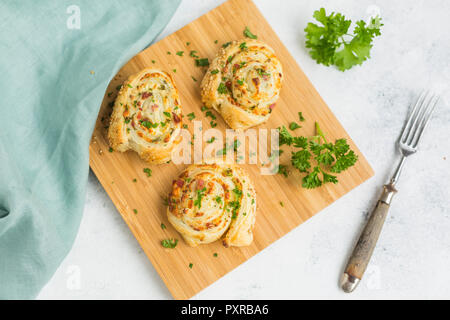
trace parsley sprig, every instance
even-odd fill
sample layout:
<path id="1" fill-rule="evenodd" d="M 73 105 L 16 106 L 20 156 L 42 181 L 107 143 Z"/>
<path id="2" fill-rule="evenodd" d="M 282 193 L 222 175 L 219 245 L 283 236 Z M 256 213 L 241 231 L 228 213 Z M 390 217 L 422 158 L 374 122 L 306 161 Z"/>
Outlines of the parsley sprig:
<path id="1" fill-rule="evenodd" d="M 359 157 L 351 150 L 345 139 L 337 139 L 334 143 L 328 142 L 318 123 L 316 121 L 316 135 L 309 139 L 305 137 L 293 137 L 285 127 L 278 128 L 279 132 L 279 146 L 285 145 L 292 146 L 299 149 L 298 151 L 293 151 L 291 155 L 291 162 L 294 168 L 298 169 L 302 173 L 307 173 L 302 179 L 302 187 L 309 189 L 319 187 L 326 183 L 330 182 L 335 184 L 338 183 L 337 176 L 333 174 L 341 173 L 354 165 Z M 281 166 L 279 172 L 287 177 L 287 171 L 285 166 Z"/>
<path id="2" fill-rule="evenodd" d="M 357 21 L 352 35 L 348 33 L 352 20 L 346 20 L 345 16 L 340 13 L 333 12 L 327 16 L 324 7 L 319 10 L 315 11 L 313 17 L 321 24 L 309 23 L 304 30 L 306 33 L 306 47 L 310 49 L 310 56 L 319 63 L 327 66 L 334 65 L 340 70 L 343 71 L 350 69 L 355 65 L 360 65 L 370 57 L 370 51 L 372 47 L 372 42 L 375 37 L 381 35 L 380 29 L 382 25 L 381 18 L 377 16 L 372 18 L 368 24 L 362 20 Z"/>

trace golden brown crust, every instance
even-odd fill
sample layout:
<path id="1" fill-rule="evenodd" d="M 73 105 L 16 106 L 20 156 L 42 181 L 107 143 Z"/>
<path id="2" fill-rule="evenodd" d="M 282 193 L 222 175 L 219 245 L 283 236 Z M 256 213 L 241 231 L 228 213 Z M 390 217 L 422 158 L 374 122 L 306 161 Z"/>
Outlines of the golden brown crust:
<path id="1" fill-rule="evenodd" d="M 120 90 L 115 102 L 108 133 L 109 145 L 116 151 L 124 152 L 131 149 L 137 152 L 143 160 L 153 164 L 167 163 L 171 158 L 171 153 L 176 144 L 180 142 L 180 132 L 182 124 L 182 115 L 178 92 L 170 75 L 160 70 L 147 68 L 131 76 L 125 81 Z"/>
<path id="2" fill-rule="evenodd" d="M 171 192 L 168 198 L 169 206 L 167 210 L 168 220 L 183 237 L 187 244 L 193 247 L 201 244 L 211 243 L 223 237 L 223 243 L 225 247 L 234 246 L 249 246 L 253 239 L 253 231 L 256 215 L 256 192 L 249 178 L 243 169 L 235 165 L 217 162 L 212 164 L 190 165 L 173 183 Z"/>
<path id="3" fill-rule="evenodd" d="M 234 129 L 245 129 L 262 123 L 268 120 L 278 98 L 281 87 L 283 75 L 282 67 L 273 50 L 266 44 L 258 40 L 244 39 L 239 41 L 234 41 L 225 48 L 221 48 L 211 64 L 201 83 L 201 89 L 202 101 L 206 107 L 214 109 L 219 112 L 230 127 Z"/>

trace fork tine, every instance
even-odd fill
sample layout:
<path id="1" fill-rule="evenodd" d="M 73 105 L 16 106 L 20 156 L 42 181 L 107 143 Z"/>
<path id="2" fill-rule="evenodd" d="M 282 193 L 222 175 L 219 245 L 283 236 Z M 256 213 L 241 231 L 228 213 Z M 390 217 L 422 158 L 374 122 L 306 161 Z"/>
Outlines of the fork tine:
<path id="1" fill-rule="evenodd" d="M 423 101 L 428 93 L 427 91 L 423 91 L 419 97 L 416 101 L 415 105 L 404 128 L 400 139 L 401 142 L 405 143 L 410 132 L 411 125 L 416 116 L 417 110 L 418 110 L 420 105 L 422 105 Z"/>
<path id="2" fill-rule="evenodd" d="M 424 97 L 415 117 L 414 121 L 411 126 L 409 131 L 408 136 L 405 142 L 408 145 L 412 145 L 412 142 L 417 131 L 421 120 L 423 117 L 433 97 L 433 95 L 428 92 L 427 93 L 425 97 Z"/>
<path id="3" fill-rule="evenodd" d="M 418 133 L 416 138 L 412 142 L 414 141 L 413 148 L 416 148 L 423 133 L 429 121 L 430 120 L 434 110 L 440 98 L 439 96 L 433 94 L 433 98 L 434 99 L 430 100 L 429 106 L 426 111 L 427 111 L 427 113 L 423 118 L 418 128 Z"/>

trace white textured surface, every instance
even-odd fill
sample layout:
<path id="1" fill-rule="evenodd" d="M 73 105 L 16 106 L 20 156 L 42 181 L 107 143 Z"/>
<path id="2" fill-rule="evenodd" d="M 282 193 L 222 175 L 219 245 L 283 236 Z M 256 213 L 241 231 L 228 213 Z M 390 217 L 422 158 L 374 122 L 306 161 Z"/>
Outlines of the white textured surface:
<path id="1" fill-rule="evenodd" d="M 296 299 L 313 298 L 354 299 L 381 298 L 450 298 L 450 172 L 449 168 L 450 132 L 449 92 L 450 74 L 450 18 L 450 3 L 444 0 L 436 1 L 405 0 L 401 1 L 340 1 L 256 0 L 256 4 L 372 165 L 376 173 L 375 177 L 353 191 L 283 238 L 200 293 L 194 298 L 213 299 Z M 171 298 L 170 294 L 94 175 L 90 173 L 86 205 L 80 231 L 72 250 L 47 286 L 42 291 L 39 298 L 76 299 L 116 298 L 157 299 Z M 398 136 L 411 101 L 422 88 L 435 85 L 444 90 L 443 98 L 422 141 L 420 152 L 408 160 L 398 188 L 399 192 L 395 199 L 365 279 L 352 295 L 345 294 L 338 288 L 338 280 L 350 251 L 368 212 L 371 208 L 396 159 L 394 141 Z M 344 73 L 316 64 L 305 51 L 303 29 L 311 19 L 313 11 L 322 6 L 329 10 L 340 11 L 353 20 L 367 17 L 372 10 L 379 10 L 385 25 L 372 51 L 372 58 L 360 66 Z M 164 37 L 215 7 L 223 1 L 201 0 L 184 0 L 170 23 L 160 37 Z"/>

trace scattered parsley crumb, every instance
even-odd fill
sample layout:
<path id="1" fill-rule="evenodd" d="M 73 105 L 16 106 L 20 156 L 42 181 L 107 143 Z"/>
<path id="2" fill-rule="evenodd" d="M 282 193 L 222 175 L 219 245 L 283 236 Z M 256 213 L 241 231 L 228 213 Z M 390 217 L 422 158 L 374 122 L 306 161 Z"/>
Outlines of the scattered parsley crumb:
<path id="1" fill-rule="evenodd" d="M 138 212 L 138 210 L 137 209 L 133 209 L 133 211 L 136 215 Z"/>
<path id="2" fill-rule="evenodd" d="M 166 227 L 164 223 L 161 223 L 161 229 L 164 229 L 162 230 L 166 229 Z"/>
<path id="3" fill-rule="evenodd" d="M 218 257 L 218 253 L 214 253 L 213 255 L 214 257 Z"/>
<path id="4" fill-rule="evenodd" d="M 152 175 L 152 170 L 149 168 L 145 168 L 144 167 L 143 172 L 146 173 L 147 177 L 151 177 Z"/>
<path id="5" fill-rule="evenodd" d="M 187 115 L 188 119 L 191 121 L 196 118 L 195 113 L 193 112 L 188 114 Z"/>
<path id="6" fill-rule="evenodd" d="M 112 147 L 109 147 L 109 152 L 112 153 L 114 151 Z"/>
<path id="7" fill-rule="evenodd" d="M 185 51 L 180 51 L 176 52 L 176 56 L 177 55 L 181 57 L 183 56 L 184 52 Z"/>
<path id="8" fill-rule="evenodd" d="M 247 26 L 246 26 L 245 30 L 243 32 L 244 36 L 251 39 L 257 39 L 257 36 L 252 33 Z"/>
<path id="9" fill-rule="evenodd" d="M 190 263 L 189 266 L 190 269 L 194 268 L 193 267 L 193 263 Z"/>
<path id="10" fill-rule="evenodd" d="M 176 247 L 178 242 L 178 239 L 164 239 L 166 240 L 162 240 L 161 243 L 164 248 L 168 248 L 172 249 Z"/>

